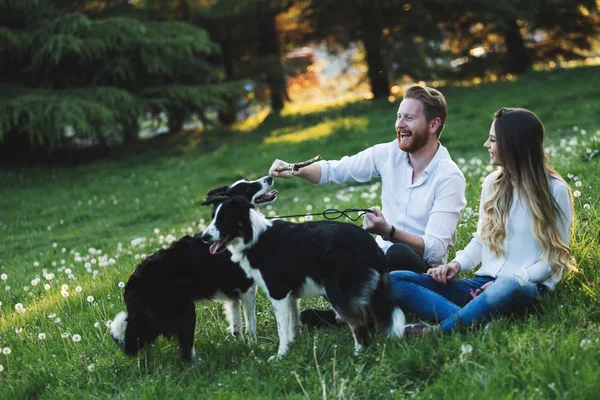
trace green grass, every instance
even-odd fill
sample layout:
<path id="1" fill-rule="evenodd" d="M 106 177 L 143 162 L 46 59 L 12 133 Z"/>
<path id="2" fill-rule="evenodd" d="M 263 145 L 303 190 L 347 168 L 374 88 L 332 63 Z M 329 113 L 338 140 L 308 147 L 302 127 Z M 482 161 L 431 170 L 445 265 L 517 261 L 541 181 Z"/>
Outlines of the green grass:
<path id="1" fill-rule="evenodd" d="M 538 114 L 548 130 L 547 148 L 554 166 L 581 195 L 575 199 L 578 227 L 572 247 L 581 271 L 564 279 L 555 294 L 542 302 L 543 313 L 497 318 L 488 328 L 478 327 L 447 336 L 391 342 L 380 336 L 362 355 L 354 356 L 351 332 L 345 327 L 302 332 L 287 358 L 277 363 L 265 362 L 277 349 L 275 318 L 263 294 L 258 295 L 258 344 L 239 343 L 226 334 L 226 322 L 217 302 L 199 303 L 195 345 L 201 361 L 189 365 L 180 361 L 176 343 L 163 338 L 133 359 L 122 355 L 108 335 L 106 323 L 124 308 L 119 282 L 125 282 L 139 259 L 188 232 L 196 232 L 208 219 L 210 210 L 199 205 L 208 190 L 244 177 L 253 178 L 265 175 L 274 158 L 297 162 L 319 154 L 330 160 L 362 150 L 369 145 L 392 140 L 397 103 L 362 102 L 291 112 L 258 125 L 156 138 L 124 151 L 115 151 L 110 159 L 77 166 L 24 167 L 0 170 L 0 274 L 7 274 L 6 282 L 0 282 L 0 348 L 10 348 L 10 354 L 0 354 L 0 398 L 198 398 L 231 399 L 328 397 L 374 399 L 399 398 L 595 398 L 599 392 L 600 348 L 600 251 L 597 244 L 600 237 L 600 157 L 594 156 L 600 148 L 600 114 L 599 67 L 531 73 L 512 82 L 443 89 L 451 109 L 443 141 L 468 178 L 468 208 L 459 228 L 458 249 L 464 246 L 475 226 L 481 176 L 487 174 L 487 153 L 482 147 L 494 112 L 501 106 L 525 106 Z M 295 214 L 332 207 L 361 207 L 379 204 L 378 184 L 317 187 L 296 179 L 276 182 L 280 197 L 273 207 L 262 210 L 268 214 Z M 326 305 L 321 299 L 307 299 L 304 306 Z M 68 285 L 68 298 L 61 295 L 61 285 Z M 15 305 L 22 303 L 25 313 L 17 313 Z M 71 340 L 76 333 L 82 341 Z"/>

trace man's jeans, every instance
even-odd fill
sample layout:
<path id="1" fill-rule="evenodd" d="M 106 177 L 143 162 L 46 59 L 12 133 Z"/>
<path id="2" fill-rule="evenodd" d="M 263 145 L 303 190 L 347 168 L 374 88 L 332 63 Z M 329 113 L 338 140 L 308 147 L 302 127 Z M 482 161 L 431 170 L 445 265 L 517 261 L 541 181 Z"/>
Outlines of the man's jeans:
<path id="1" fill-rule="evenodd" d="M 490 316 L 535 304 L 538 296 L 543 296 L 547 293 L 545 287 L 524 281 L 514 276 L 502 276 L 497 278 L 478 276 L 471 279 L 451 279 L 446 285 L 436 282 L 429 276 L 409 271 L 392 271 L 390 275 L 393 299 L 401 308 L 415 313 L 423 318 L 440 322 L 440 327 L 443 332 L 448 332 L 460 325 L 466 325 L 487 320 Z M 474 298 L 470 295 L 470 290 L 474 291 L 489 282 L 493 282 L 483 292 Z"/>

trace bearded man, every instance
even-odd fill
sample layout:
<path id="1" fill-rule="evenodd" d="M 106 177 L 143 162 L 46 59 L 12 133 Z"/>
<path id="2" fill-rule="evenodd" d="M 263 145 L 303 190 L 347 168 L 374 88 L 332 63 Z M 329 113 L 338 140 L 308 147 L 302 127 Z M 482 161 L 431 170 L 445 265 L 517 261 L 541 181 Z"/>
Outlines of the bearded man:
<path id="1" fill-rule="evenodd" d="M 268 175 L 285 178 L 300 177 L 314 184 L 344 183 L 349 181 L 367 182 L 375 178 L 381 178 L 382 186 L 381 199 L 382 207 L 371 207 L 373 212 L 365 215 L 363 228 L 369 232 L 378 235 L 376 240 L 386 254 L 390 271 L 397 270 L 409 270 L 423 274 L 430 268 L 446 263 L 448 249 L 455 244 L 457 226 L 466 203 L 465 192 L 466 182 L 463 174 L 439 140 L 445 125 L 447 114 L 447 103 L 441 92 L 430 87 L 412 86 L 406 89 L 398 110 L 395 124 L 396 138 L 391 142 L 374 145 L 352 156 L 347 156 L 335 161 L 321 161 L 294 171 L 277 172 L 277 168 L 290 165 L 283 160 L 274 160 Z M 318 325 L 335 322 L 335 311 L 305 310 L 301 315 L 301 321 L 308 325 Z"/>

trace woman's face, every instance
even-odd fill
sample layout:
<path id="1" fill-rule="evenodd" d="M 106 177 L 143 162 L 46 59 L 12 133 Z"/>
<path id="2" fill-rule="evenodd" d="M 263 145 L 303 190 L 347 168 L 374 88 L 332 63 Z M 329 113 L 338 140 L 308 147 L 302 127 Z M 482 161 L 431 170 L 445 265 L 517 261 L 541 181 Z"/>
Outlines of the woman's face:
<path id="1" fill-rule="evenodd" d="M 499 155 L 496 141 L 496 137 L 494 127 L 494 121 L 491 126 L 489 136 L 485 142 L 483 146 L 487 149 L 490 154 L 490 161 L 491 165 L 501 166 L 500 159 L 500 155 Z"/>

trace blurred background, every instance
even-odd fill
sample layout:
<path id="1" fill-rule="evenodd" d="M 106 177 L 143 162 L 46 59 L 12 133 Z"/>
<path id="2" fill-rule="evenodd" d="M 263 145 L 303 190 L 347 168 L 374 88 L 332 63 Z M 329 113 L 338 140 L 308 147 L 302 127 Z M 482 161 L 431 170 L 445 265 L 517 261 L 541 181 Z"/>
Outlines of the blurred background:
<path id="1" fill-rule="evenodd" d="M 0 158 L 6 161 L 47 159 L 53 155 L 120 147 L 160 135 L 228 126 L 248 120 L 277 119 L 284 108 L 302 104 L 325 104 L 356 99 L 387 99 L 394 103 L 408 84 L 417 83 L 437 87 L 449 85 L 474 85 L 490 81 L 511 80 L 533 69 L 569 68 L 581 65 L 600 65 L 600 0 L 401 0 L 0 0 Z M 600 87 L 600 78 L 589 83 Z"/>

